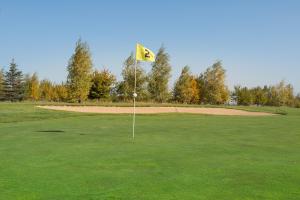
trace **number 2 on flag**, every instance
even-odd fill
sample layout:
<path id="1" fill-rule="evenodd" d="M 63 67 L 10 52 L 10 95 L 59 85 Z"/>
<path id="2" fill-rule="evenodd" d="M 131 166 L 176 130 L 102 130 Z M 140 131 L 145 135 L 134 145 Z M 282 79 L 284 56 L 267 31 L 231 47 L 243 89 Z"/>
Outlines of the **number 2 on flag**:
<path id="1" fill-rule="evenodd" d="M 145 58 L 150 58 L 150 53 L 148 49 L 145 49 Z"/>

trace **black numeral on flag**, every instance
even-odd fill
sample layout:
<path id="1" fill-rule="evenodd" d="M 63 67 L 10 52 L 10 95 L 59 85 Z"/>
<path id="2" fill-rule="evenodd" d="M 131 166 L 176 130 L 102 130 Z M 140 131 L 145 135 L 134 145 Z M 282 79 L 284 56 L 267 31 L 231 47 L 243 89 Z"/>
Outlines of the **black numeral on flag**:
<path id="1" fill-rule="evenodd" d="M 145 49 L 146 54 L 145 52 L 145 58 L 150 58 L 150 53 L 148 49 Z"/>

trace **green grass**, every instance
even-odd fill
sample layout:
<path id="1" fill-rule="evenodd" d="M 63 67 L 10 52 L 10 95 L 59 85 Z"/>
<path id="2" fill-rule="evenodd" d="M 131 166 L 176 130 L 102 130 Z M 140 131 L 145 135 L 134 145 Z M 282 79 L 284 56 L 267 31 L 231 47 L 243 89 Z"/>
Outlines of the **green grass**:
<path id="1" fill-rule="evenodd" d="M 39 109 L 30 104 L 19 104 L 1 103 L 0 108 L 0 200 L 65 200 L 128 199 L 138 200 L 169 199 L 228 199 L 232 200 L 269 199 L 295 200 L 300 198 L 300 109 L 280 108 L 286 115 L 259 117 L 217 116 L 182 114 L 137 115 L 136 141 L 131 141 L 131 126 L 132 120 L 130 115 L 103 115 L 53 111 Z M 279 108 L 238 107 L 245 110 L 277 112 Z"/>

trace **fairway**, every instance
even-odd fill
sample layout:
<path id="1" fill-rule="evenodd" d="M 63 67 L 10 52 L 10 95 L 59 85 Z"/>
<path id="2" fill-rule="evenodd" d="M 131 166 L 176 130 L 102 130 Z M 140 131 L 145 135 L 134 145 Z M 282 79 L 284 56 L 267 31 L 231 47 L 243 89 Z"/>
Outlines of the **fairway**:
<path id="1" fill-rule="evenodd" d="M 270 199 L 295 200 L 300 198 L 300 109 L 286 108 L 281 108 L 287 115 L 265 116 L 227 116 L 180 114 L 167 114 L 137 115 L 136 122 L 136 138 L 132 142 L 131 135 L 132 117 L 129 113 L 119 115 L 65 112 L 42 109 L 30 104 L 18 104 L 0 103 L 0 200 L 77 200 L 86 199 L 90 200 L 121 199 L 127 200 L 182 199 L 218 199 L 231 200 Z M 265 107 L 257 108 L 246 107 L 248 109 L 258 111 L 276 112 L 277 108 Z"/>

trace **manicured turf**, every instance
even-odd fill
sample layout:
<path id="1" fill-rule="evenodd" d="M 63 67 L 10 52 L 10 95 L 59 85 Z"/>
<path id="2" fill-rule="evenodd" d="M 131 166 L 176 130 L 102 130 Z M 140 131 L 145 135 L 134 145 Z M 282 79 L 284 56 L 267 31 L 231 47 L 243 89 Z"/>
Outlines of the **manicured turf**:
<path id="1" fill-rule="evenodd" d="M 32 200 L 39 199 L 43 200 L 120 199 L 148 200 L 159 199 L 228 199 L 232 200 L 239 199 L 243 200 L 252 199 L 299 199 L 300 195 L 300 109 L 281 108 L 287 115 L 267 117 L 236 117 L 177 114 L 145 115 L 137 115 L 136 141 L 131 141 L 131 126 L 132 120 L 130 115 L 107 115 L 83 114 L 42 110 L 28 104 L 7 104 L 0 104 L 0 200 Z M 261 110 L 276 111 L 276 108 L 258 108 Z"/>

